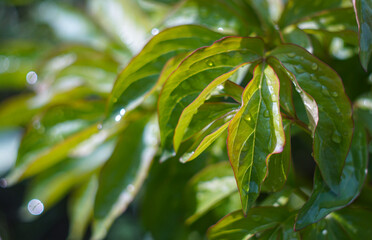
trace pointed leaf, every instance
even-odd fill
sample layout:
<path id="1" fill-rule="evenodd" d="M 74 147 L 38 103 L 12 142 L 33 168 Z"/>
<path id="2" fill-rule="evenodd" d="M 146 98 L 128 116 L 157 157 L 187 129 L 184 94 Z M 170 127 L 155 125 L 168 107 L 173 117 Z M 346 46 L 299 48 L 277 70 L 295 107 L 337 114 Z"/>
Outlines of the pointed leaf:
<path id="1" fill-rule="evenodd" d="M 342 170 L 351 142 L 353 127 L 351 107 L 350 102 L 346 94 L 341 80 L 335 71 L 303 49 L 297 46 L 288 44 L 280 46 L 272 51 L 271 55 L 279 59 L 281 67 L 287 71 L 290 78 L 303 99 L 310 121 L 310 129 L 313 133 L 314 142 L 313 147 L 314 158 L 318 165 L 324 180 L 331 189 L 337 192 Z M 307 93 L 316 102 L 310 101 L 311 105 L 304 97 Z"/>
<path id="2" fill-rule="evenodd" d="M 342 174 L 341 181 L 339 186 L 340 190 L 338 194 L 333 193 L 324 182 L 320 175 L 319 171 L 316 172 L 314 179 L 314 188 L 312 194 L 309 199 L 301 209 L 299 212 L 296 223 L 296 229 L 302 229 L 308 225 L 316 222 L 328 214 L 349 204 L 357 197 L 363 185 L 365 179 L 368 160 L 368 153 L 366 135 L 364 129 L 360 126 L 356 125 L 353 139 L 350 151 L 346 159 L 345 165 Z"/>
<path id="3" fill-rule="evenodd" d="M 73 192 L 69 200 L 69 204 L 68 208 L 69 212 L 70 226 L 68 238 L 72 240 L 83 239 L 85 233 L 93 214 L 94 199 L 98 186 L 98 176 L 95 174 L 77 189 Z"/>
<path id="4" fill-rule="evenodd" d="M 95 201 L 94 212 L 94 218 L 93 239 L 99 239 L 104 238 L 109 228 L 116 218 L 124 212 L 137 194 L 144 181 L 157 149 L 157 143 L 156 125 L 153 120 L 149 122 L 149 116 L 142 116 L 142 118 L 132 123 L 124 130 L 116 148 L 113 154 L 102 169 L 99 178 L 99 185 Z"/>
<path id="5" fill-rule="evenodd" d="M 280 112 L 279 101 L 279 80 L 271 67 L 262 63 L 255 68 L 254 77 L 244 90 L 243 97 L 243 102 L 241 108 L 231 121 L 229 127 L 229 134 L 227 144 L 230 161 L 234 171 L 241 197 L 244 214 L 253 204 L 260 192 L 261 184 L 265 177 L 267 172 L 267 162 L 272 154 L 282 152 L 285 143 L 285 139 Z"/>
<path id="6" fill-rule="evenodd" d="M 151 39 L 139 54 L 135 57 L 131 61 L 118 76 L 109 99 L 109 110 L 121 108 L 125 108 L 130 104 L 138 100 L 155 85 L 162 69 L 167 60 L 178 54 L 184 53 L 197 48 L 211 44 L 216 40 L 222 37 L 222 35 L 202 27 L 189 25 L 182 26 L 171 28 L 163 31 Z"/>
<path id="7" fill-rule="evenodd" d="M 368 65 L 372 54 L 372 23 L 371 19 L 372 15 L 372 2 L 368 0 L 353 0 L 353 3 L 358 25 L 359 33 L 360 56 L 360 60 L 363 67 L 367 72 Z"/>
<path id="8" fill-rule="evenodd" d="M 183 109 L 196 99 L 199 94 L 215 79 L 225 73 L 230 71 L 237 66 L 246 62 L 252 62 L 260 59 L 263 54 L 263 43 L 261 39 L 253 38 L 227 37 L 216 42 L 209 47 L 199 49 L 184 60 L 168 79 L 163 88 L 159 99 L 158 108 L 159 120 L 161 135 L 162 145 L 168 152 L 172 151 L 172 141 L 174 132 L 179 118 Z"/>
<path id="9" fill-rule="evenodd" d="M 214 240 L 221 239 L 235 239 L 240 240 L 247 239 L 253 235 L 257 233 L 274 227 L 284 221 L 288 216 L 288 212 L 285 208 L 277 207 L 259 207 L 250 209 L 246 217 L 244 215 L 241 210 L 239 210 L 228 215 L 223 218 L 217 223 L 210 228 L 208 232 L 208 239 Z"/>

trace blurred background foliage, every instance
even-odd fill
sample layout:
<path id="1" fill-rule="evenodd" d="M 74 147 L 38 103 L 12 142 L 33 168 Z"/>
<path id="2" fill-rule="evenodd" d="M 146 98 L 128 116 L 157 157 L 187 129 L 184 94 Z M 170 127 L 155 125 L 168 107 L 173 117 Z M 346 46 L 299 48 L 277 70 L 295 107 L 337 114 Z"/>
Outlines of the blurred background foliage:
<path id="1" fill-rule="evenodd" d="M 209 154 L 203 154 L 195 161 L 184 165 L 176 161 L 166 161 L 160 165 L 158 153 L 152 163 L 130 163 L 121 170 L 128 179 L 119 179 L 123 185 L 127 186 L 128 198 L 120 208 L 129 208 L 121 215 L 104 208 L 95 210 L 102 214 L 104 220 L 95 222 L 94 226 L 88 225 L 92 215 L 92 202 L 97 193 L 97 201 L 110 202 L 114 205 L 116 200 L 106 198 L 104 190 L 97 192 L 99 171 L 105 172 L 109 165 L 102 168 L 107 161 L 113 162 L 123 154 L 130 155 L 125 148 L 133 141 L 141 141 L 142 131 L 153 131 L 141 118 L 152 119 L 156 108 L 156 99 L 147 98 L 144 105 L 127 118 L 136 125 L 127 129 L 124 123 L 112 123 L 102 127 L 106 102 L 117 75 L 142 48 L 150 38 L 166 27 L 191 23 L 200 24 L 227 34 L 249 36 L 252 29 L 238 23 L 239 13 L 232 14 L 209 1 L 141 0 L 5 0 L 0 2 L 0 174 L 5 177 L 17 158 L 23 157 L 26 165 L 29 159 L 43 159 L 26 171 L 13 173 L 14 182 L 25 179 L 14 186 L 0 190 L 0 239 L 63 239 L 90 238 L 94 227 L 96 237 L 105 235 L 107 228 L 105 224 L 120 215 L 108 232 L 106 239 L 204 239 L 206 229 L 228 213 L 241 207 L 237 192 L 229 192 L 224 196 L 219 196 L 209 205 L 218 206 L 213 209 L 207 204 L 203 209 L 195 209 L 195 197 L 200 179 L 213 180 L 218 169 L 218 177 L 231 176 L 229 165 L 225 165 L 227 158 L 225 143 L 223 139 L 212 146 Z M 289 42 L 296 41 L 334 68 L 341 75 L 348 96 L 354 100 L 371 89 L 372 75 L 362 70 L 357 53 L 357 43 L 349 36 L 356 33 L 345 32 L 343 39 L 322 34 L 322 30 L 301 29 L 287 29 Z M 295 127 L 292 132 L 292 154 L 294 166 L 290 171 L 287 185 L 295 188 L 301 185 L 303 193 L 289 195 L 286 187 L 279 193 L 288 195 L 288 200 L 295 210 L 305 202 L 300 196 L 311 192 L 315 165 L 311 156 L 311 138 Z M 41 216 L 36 218 L 27 211 L 27 204 L 34 198 L 41 199 L 45 209 Z M 371 191 L 369 178 L 358 202 L 370 208 Z M 278 197 L 261 194 L 259 201 L 263 206 L 277 202 Z M 223 182 L 215 182 L 211 189 L 218 189 L 234 180 L 227 177 Z M 147 179 L 136 177 L 137 171 L 149 172 Z M 146 146 L 155 154 L 156 138 Z M 122 137 L 125 133 L 135 137 L 129 141 Z M 280 15 L 274 11 L 271 15 L 274 20 Z M 76 141 L 63 141 L 73 135 Z M 58 149 L 48 152 L 51 147 L 58 145 Z M 206 191 L 207 200 L 214 194 Z M 304 110 L 297 106 L 299 112 L 305 115 Z M 241 12 L 253 10 L 241 8 Z M 355 23 L 349 27 L 355 30 Z M 279 11 L 283 8 L 275 4 Z M 19 148 L 21 140 L 25 143 Z M 254 29 L 259 33 L 263 29 Z M 128 206 L 134 196 L 134 201 Z M 104 218 L 108 214 L 109 220 Z"/>

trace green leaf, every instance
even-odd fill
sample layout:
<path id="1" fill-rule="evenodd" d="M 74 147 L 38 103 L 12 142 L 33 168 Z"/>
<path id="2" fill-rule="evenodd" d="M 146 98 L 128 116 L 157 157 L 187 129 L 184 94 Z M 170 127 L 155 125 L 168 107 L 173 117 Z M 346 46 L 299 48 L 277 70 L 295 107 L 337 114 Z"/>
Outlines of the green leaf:
<path id="1" fill-rule="evenodd" d="M 306 17 L 314 15 L 324 10 L 340 7 L 342 4 L 342 0 L 326 0 L 328 1 L 320 0 L 304 0 L 300 1 L 294 0 L 289 0 L 285 8 L 279 21 L 279 26 L 284 27 L 297 22 Z"/>
<path id="2" fill-rule="evenodd" d="M 208 239 L 214 240 L 221 239 L 247 239 L 253 235 L 262 231 L 267 230 L 274 227 L 284 221 L 288 216 L 288 212 L 285 208 L 277 207 L 256 207 L 258 208 L 253 208 L 248 212 L 246 218 L 240 209 L 239 210 L 228 215 L 223 218 L 217 223 L 210 228 L 208 232 Z"/>
<path id="3" fill-rule="evenodd" d="M 286 143 L 285 143 L 283 151 L 280 153 L 272 155 L 269 159 L 267 168 L 268 170 L 267 175 L 262 185 L 262 189 L 265 191 L 275 192 L 283 188 L 286 182 L 289 170 L 289 167 L 291 159 L 291 136 L 290 132 L 291 126 L 291 122 L 287 120 L 283 120 L 283 125 L 285 133 L 285 137 Z"/>
<path id="4" fill-rule="evenodd" d="M 85 233 L 93 214 L 94 198 L 96 194 L 98 186 L 98 178 L 97 174 L 94 174 L 84 183 L 75 190 L 70 197 L 68 207 L 70 223 L 70 227 L 69 232 L 68 239 L 83 239 Z"/>
<path id="5" fill-rule="evenodd" d="M 49 209 L 65 196 L 73 187 L 89 179 L 105 162 L 110 156 L 114 147 L 114 141 L 110 141 L 103 144 L 90 154 L 83 157 L 71 157 L 43 172 L 36 176 L 32 181 L 26 193 L 25 204 L 26 205 L 28 201 L 35 198 L 40 200 L 44 205 L 45 209 Z"/>
<path id="6" fill-rule="evenodd" d="M 278 71 L 286 71 L 296 89 L 300 94 L 305 105 L 310 122 L 309 127 L 313 134 L 313 152 L 314 158 L 318 165 L 323 178 L 327 184 L 332 190 L 337 192 L 339 181 L 340 183 L 341 174 L 351 141 L 353 128 L 351 105 L 349 100 L 345 93 L 341 80 L 335 71 L 303 49 L 294 45 L 282 45 L 273 50 L 270 55 L 274 56 L 279 59 L 280 63 L 275 64 L 275 70 L 281 68 L 283 69 Z"/>
<path id="7" fill-rule="evenodd" d="M 368 160 L 368 152 L 366 134 L 363 128 L 357 124 L 355 128 L 354 135 L 350 151 L 347 157 L 343 170 L 338 194 L 333 193 L 321 178 L 319 171 L 315 172 L 313 192 L 308 201 L 299 212 L 296 223 L 296 229 L 302 229 L 308 225 L 316 222 L 328 214 L 349 204 L 354 200 L 359 193 L 363 185 L 365 179 Z"/>
<path id="8" fill-rule="evenodd" d="M 151 39 L 139 54 L 131 60 L 131 61 L 118 76 L 109 99 L 109 110 L 116 110 L 120 108 L 125 108 L 132 103 L 140 100 L 143 95 L 153 88 L 157 81 L 164 64 L 171 58 L 176 55 L 187 52 L 194 49 L 211 44 L 216 40 L 222 37 L 222 35 L 202 27 L 189 25 L 185 25 L 168 29 L 163 31 Z"/>
<path id="9" fill-rule="evenodd" d="M 203 215 L 214 207 L 220 202 L 224 199 L 227 198 L 235 192 L 237 192 L 236 182 L 235 181 L 234 176 L 229 163 L 227 162 L 223 162 L 217 164 L 211 165 L 201 171 L 192 178 L 188 184 L 186 190 L 186 195 L 189 199 L 187 202 L 191 210 L 191 214 L 186 221 L 187 224 L 190 224 L 194 222 Z"/>
<path id="10" fill-rule="evenodd" d="M 355 101 L 354 106 L 354 115 L 359 122 L 366 128 L 372 136 L 372 93 L 368 93 L 361 96 Z"/>
<path id="11" fill-rule="evenodd" d="M 219 87 L 223 88 L 222 84 L 226 81 L 243 66 L 247 64 L 245 63 L 240 65 L 234 69 L 229 72 L 222 75 L 218 77 L 209 84 L 199 95 L 196 99 L 183 110 L 180 116 L 175 131 L 174 129 L 173 145 L 176 153 L 182 141 L 187 128 L 192 120 L 193 116 L 197 113 L 198 109 L 210 96 L 215 89 Z"/>
<path id="12" fill-rule="evenodd" d="M 252 206 L 259 194 L 262 182 L 267 174 L 267 162 L 271 155 L 282 152 L 285 142 L 285 134 L 283 129 L 279 103 L 279 80 L 271 67 L 263 63 L 255 67 L 254 76 L 245 89 L 243 95 L 243 103 L 240 109 L 231 121 L 229 127 L 229 134 L 227 144 L 230 161 L 234 171 L 241 197 L 244 213 L 247 213 L 248 209 Z"/>
<path id="13" fill-rule="evenodd" d="M 19 151 L 15 167 L 12 172 L 8 175 L 7 180 L 10 185 L 14 184 L 15 182 L 38 173 L 61 161 L 68 155 L 71 150 L 77 146 L 83 141 L 89 138 L 99 131 L 95 123 L 101 118 L 104 105 L 98 101 L 76 102 L 73 104 L 60 105 L 50 109 L 41 116 L 35 119 L 24 136 L 19 148 Z"/>
<path id="14" fill-rule="evenodd" d="M 196 51 L 183 61 L 168 79 L 163 88 L 159 100 L 158 107 L 159 121 L 162 144 L 166 151 L 171 151 L 173 134 L 182 111 L 186 107 L 215 79 L 239 65 L 248 62 L 252 62 L 260 59 L 263 54 L 263 43 L 261 39 L 253 38 L 227 37 L 216 42 L 209 47 L 202 48 Z"/>
<path id="15" fill-rule="evenodd" d="M 288 26 L 290 27 L 285 28 L 282 33 L 283 37 L 285 43 L 293 43 L 302 47 L 306 49 L 311 52 L 313 47 L 309 37 L 307 35 L 304 31 L 298 28 L 293 26 Z"/>
<path id="16" fill-rule="evenodd" d="M 181 24 L 193 24 L 205 26 L 216 31 L 220 31 L 232 35 L 248 36 L 253 33 L 260 33 L 261 31 L 260 24 L 255 11 L 251 7 L 250 5 L 241 0 L 221 0 L 217 1 L 201 0 L 189 0 L 184 2 L 179 8 L 166 19 L 164 24 L 167 26 L 172 26 Z"/>
<path id="17" fill-rule="evenodd" d="M 99 178 L 99 185 L 95 201 L 94 212 L 94 218 L 93 239 L 100 239 L 104 238 L 109 228 L 116 218 L 122 214 L 133 200 L 143 183 L 146 177 L 154 156 L 157 150 L 158 140 L 157 142 L 156 126 L 153 120 L 149 122 L 149 116 L 143 116 L 130 124 L 123 132 L 113 154 L 102 169 Z"/>
<path id="18" fill-rule="evenodd" d="M 339 239 L 344 240 L 365 239 L 369 239 L 372 233 L 371 226 L 372 222 L 370 217 L 372 213 L 370 210 L 354 207 L 349 207 L 330 214 L 324 219 L 315 224 L 311 225 L 303 230 L 301 232 L 302 239 L 306 240 L 315 239 L 326 239 L 337 240 Z"/>
<path id="19" fill-rule="evenodd" d="M 368 66 L 372 53 L 372 23 L 371 19 L 372 13 L 372 2 L 368 0 L 353 0 L 353 3 L 358 25 L 359 33 L 360 58 L 361 63 L 366 72 L 368 67 Z"/>

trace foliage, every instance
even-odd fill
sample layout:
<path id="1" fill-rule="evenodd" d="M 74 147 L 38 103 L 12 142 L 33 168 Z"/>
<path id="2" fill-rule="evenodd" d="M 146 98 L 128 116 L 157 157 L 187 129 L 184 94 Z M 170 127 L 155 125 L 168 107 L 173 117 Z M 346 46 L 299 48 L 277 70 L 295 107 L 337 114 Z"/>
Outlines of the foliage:
<path id="1" fill-rule="evenodd" d="M 1 38 L 0 86 L 3 92 L 12 91 L 19 93 L 5 100 L 0 107 L 0 139 L 13 139 L 20 142 L 14 166 L 1 182 L 3 186 L 10 187 L 28 179 L 24 207 L 33 199 L 39 199 L 46 211 L 67 196 L 70 222 L 69 239 L 104 239 L 116 219 L 134 205 L 140 212 L 141 225 L 138 231 L 157 239 L 367 239 L 371 231 L 372 217 L 370 180 L 367 175 L 372 129 L 371 54 L 372 4 L 371 0 L 302 0 L 220 0 L 216 1 L 196 0 L 179 1 L 111 0 L 107 1 L 89 0 L 86 5 L 73 7 L 54 2 L 8 1 L 6 7 L 14 10 L 25 4 L 34 14 L 30 16 L 35 30 L 47 28 L 46 38 L 35 36 L 31 41 L 6 29 L 10 36 Z M 315 171 L 304 170 L 314 178 L 308 179 L 301 170 L 310 154 L 315 163 Z M 10 149 L 4 144 L 1 150 L 10 152 L 3 162 L 11 161 Z M 30 213 L 35 214 L 36 207 L 28 205 Z M 31 218 L 27 212 L 22 218 Z"/>

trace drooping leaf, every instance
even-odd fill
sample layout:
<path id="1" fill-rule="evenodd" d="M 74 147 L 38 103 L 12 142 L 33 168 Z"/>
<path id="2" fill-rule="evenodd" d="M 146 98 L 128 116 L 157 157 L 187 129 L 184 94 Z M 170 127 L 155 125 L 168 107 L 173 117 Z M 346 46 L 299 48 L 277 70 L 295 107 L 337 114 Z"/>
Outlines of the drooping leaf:
<path id="1" fill-rule="evenodd" d="M 203 104 L 216 88 L 223 87 L 223 83 L 239 70 L 239 68 L 246 64 L 242 64 L 231 71 L 222 75 L 218 77 L 209 84 L 199 95 L 196 99 L 183 110 L 180 116 L 176 127 L 174 131 L 173 144 L 175 151 L 177 151 L 187 129 L 194 116 L 197 112 L 199 107 Z"/>
<path id="2" fill-rule="evenodd" d="M 243 97 L 243 102 L 240 109 L 231 121 L 229 127 L 229 134 L 227 144 L 230 161 L 234 171 L 241 197 L 244 214 L 253 204 L 260 192 L 261 184 L 265 177 L 267 172 L 267 162 L 272 154 L 279 153 L 283 151 L 285 140 L 285 136 L 282 124 L 282 119 L 280 114 L 279 99 L 279 80 L 270 66 L 263 63 L 256 67 L 253 78 L 244 90 Z"/>
<path id="3" fill-rule="evenodd" d="M 228 197 L 233 193 L 237 191 L 236 183 L 234 177 L 230 164 L 226 162 L 222 162 L 217 164 L 211 165 L 201 171 L 191 179 L 186 188 L 186 196 L 187 196 L 191 214 L 186 221 L 186 223 L 190 224 L 199 218 L 204 214 L 211 209 L 222 200 Z"/>
<path id="4" fill-rule="evenodd" d="M 283 188 L 286 182 L 288 174 L 291 157 L 291 133 L 290 135 L 291 122 L 287 120 L 283 120 L 283 125 L 285 133 L 285 143 L 284 148 L 282 152 L 271 156 L 268 161 L 268 165 L 267 169 L 268 169 L 267 175 L 262 185 L 262 189 L 268 191 L 275 192 Z"/>
<path id="5" fill-rule="evenodd" d="M 279 207 L 258 207 L 250 209 L 245 217 L 241 210 L 236 211 L 228 215 L 223 218 L 217 223 L 210 228 L 208 232 L 208 239 L 214 240 L 221 239 L 237 239 L 241 240 L 246 239 L 257 233 L 270 229 L 276 226 L 284 221 L 288 216 L 288 212 L 285 208 Z"/>
<path id="6" fill-rule="evenodd" d="M 149 116 L 143 116 L 130 124 L 124 131 L 113 154 L 102 169 L 99 178 L 99 185 L 95 201 L 94 212 L 94 219 L 93 239 L 100 239 L 104 238 L 109 228 L 116 218 L 121 215 L 132 201 L 138 192 L 144 181 L 157 149 L 158 142 L 157 140 L 156 127 L 154 121 L 149 122 Z"/>
<path id="7" fill-rule="evenodd" d="M 349 204 L 354 200 L 359 193 L 363 185 L 366 174 L 366 170 L 368 161 L 366 133 L 362 127 L 357 124 L 355 128 L 354 135 L 350 151 L 347 157 L 343 170 L 338 194 L 333 193 L 324 182 L 320 175 L 319 171 L 315 172 L 313 192 L 308 201 L 299 212 L 296 223 L 296 229 L 302 229 L 308 225 L 316 222 L 328 214 Z"/>
<path id="8" fill-rule="evenodd" d="M 203 46 L 209 45 L 218 39 L 222 37 L 222 35 L 202 27 L 190 25 L 185 25 L 183 26 L 175 27 L 163 31 L 151 39 L 139 54 L 135 57 L 131 61 L 118 76 L 109 99 L 109 110 L 125 107 L 139 100 L 144 94 L 154 87 L 157 81 L 164 64 L 173 56 L 193 50 Z"/>
<path id="9" fill-rule="evenodd" d="M 351 108 L 350 101 L 346 95 L 340 78 L 335 71 L 303 49 L 294 45 L 282 45 L 272 51 L 271 55 L 279 59 L 280 63 L 273 63 L 274 67 L 276 71 L 287 71 L 287 75 L 291 78 L 293 83 L 300 94 L 305 105 L 310 123 L 309 127 L 313 134 L 314 141 L 313 148 L 314 158 L 318 165 L 323 178 L 327 184 L 333 191 L 337 192 L 342 170 L 351 142 L 353 127 Z M 276 70 L 281 67 L 283 70 Z"/>
<path id="10" fill-rule="evenodd" d="M 15 167 L 12 172 L 8 175 L 7 180 L 9 184 L 14 184 L 15 182 L 38 173 L 46 169 L 64 159 L 72 149 L 88 138 L 98 132 L 96 122 L 101 118 L 104 105 L 102 102 L 94 101 L 96 102 L 76 102 L 73 104 L 67 104 L 52 108 L 32 123 L 22 140 L 19 151 Z"/>
<path id="11" fill-rule="evenodd" d="M 113 150 L 114 142 L 110 141 L 105 143 L 99 147 L 90 155 L 83 157 L 71 157 L 64 160 L 64 161 L 37 175 L 31 183 L 27 191 L 25 199 L 26 203 L 30 200 L 35 198 L 40 200 L 44 205 L 45 209 L 49 209 L 60 200 L 75 186 L 89 179 L 105 162 L 110 156 Z"/>
<path id="12" fill-rule="evenodd" d="M 75 190 L 70 197 L 69 202 L 69 209 L 68 207 L 69 212 L 70 226 L 69 232 L 68 239 L 72 240 L 83 239 L 85 233 L 89 223 L 93 215 L 94 198 L 98 187 L 98 178 L 97 174 L 94 174 L 84 183 Z"/>
<path id="13" fill-rule="evenodd" d="M 367 0 L 353 0 L 353 3 L 358 25 L 359 33 L 360 58 L 361 63 L 366 72 L 368 67 L 368 66 L 372 53 L 372 23 L 371 19 L 372 15 L 372 5 L 371 1 Z"/>
<path id="14" fill-rule="evenodd" d="M 202 48 L 196 51 L 182 62 L 169 78 L 163 88 L 160 96 L 158 105 L 159 121 L 162 144 L 166 151 L 171 151 L 172 141 L 175 128 L 182 111 L 186 107 L 215 79 L 225 73 L 230 71 L 235 67 L 246 62 L 252 62 L 260 59 L 263 53 L 263 43 L 260 39 L 256 38 L 227 37 L 216 42 L 209 47 Z"/>

